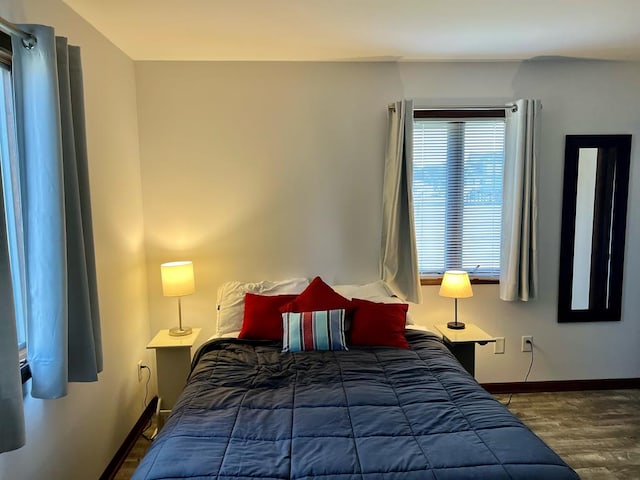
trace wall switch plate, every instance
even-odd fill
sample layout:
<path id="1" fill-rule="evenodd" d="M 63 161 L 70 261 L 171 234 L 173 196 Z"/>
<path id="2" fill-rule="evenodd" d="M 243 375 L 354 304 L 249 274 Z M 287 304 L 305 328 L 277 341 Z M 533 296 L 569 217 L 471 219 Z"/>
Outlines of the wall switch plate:
<path id="1" fill-rule="evenodd" d="M 533 343 L 533 337 L 531 336 L 522 336 L 522 340 L 521 351 L 524 352 L 530 352 L 532 351 Z"/>
<path id="2" fill-rule="evenodd" d="M 497 337 L 495 338 L 494 349 L 494 354 L 504 354 L 505 350 L 505 338 L 503 337 Z"/>

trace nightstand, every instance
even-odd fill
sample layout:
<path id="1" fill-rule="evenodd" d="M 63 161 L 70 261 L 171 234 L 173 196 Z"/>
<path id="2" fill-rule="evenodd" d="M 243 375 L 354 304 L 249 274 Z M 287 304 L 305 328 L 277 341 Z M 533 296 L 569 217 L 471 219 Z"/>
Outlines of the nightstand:
<path id="1" fill-rule="evenodd" d="M 183 389 L 191 369 L 191 350 L 202 328 L 193 328 L 192 334 L 184 336 L 171 336 L 168 329 L 160 330 L 148 344 L 147 349 L 156 349 L 156 360 L 158 391 L 159 400 L 157 410 L 159 427 L 162 426 L 163 414 L 167 414 L 173 407 L 179 395 Z"/>
<path id="2" fill-rule="evenodd" d="M 482 345 L 496 341 L 495 338 L 484 331 L 474 324 L 466 323 L 466 328 L 461 330 L 449 329 L 446 324 L 435 325 L 435 327 L 443 336 L 443 341 L 466 370 L 473 376 L 475 375 L 475 347 L 476 343 Z"/>

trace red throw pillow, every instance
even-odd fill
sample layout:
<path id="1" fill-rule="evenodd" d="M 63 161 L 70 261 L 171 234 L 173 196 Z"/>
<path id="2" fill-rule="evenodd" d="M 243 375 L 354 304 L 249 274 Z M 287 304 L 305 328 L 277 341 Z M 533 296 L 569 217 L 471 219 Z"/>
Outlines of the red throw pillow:
<path id="1" fill-rule="evenodd" d="M 283 322 L 280 308 L 285 304 L 295 299 L 298 296 L 294 294 L 272 295 L 271 296 L 246 293 L 245 297 L 243 322 L 238 338 L 249 339 L 256 339 L 282 341 L 283 335 Z"/>
<path id="2" fill-rule="evenodd" d="M 348 313 L 353 307 L 351 301 L 337 293 L 318 276 L 314 278 L 306 288 L 292 301 L 281 308 L 280 312 L 300 312 L 315 311 L 345 309 Z"/>
<path id="3" fill-rule="evenodd" d="M 390 304 L 373 302 L 354 298 L 352 302 L 355 308 L 352 319 L 350 334 L 350 344 L 356 346 L 387 346 L 408 349 L 409 345 L 405 336 L 406 315 L 408 310 L 408 304 Z"/>

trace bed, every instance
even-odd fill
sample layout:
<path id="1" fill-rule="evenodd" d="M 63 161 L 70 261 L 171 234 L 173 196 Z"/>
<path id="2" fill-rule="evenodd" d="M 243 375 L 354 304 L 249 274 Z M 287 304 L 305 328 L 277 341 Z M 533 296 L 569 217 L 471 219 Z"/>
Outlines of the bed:
<path id="1" fill-rule="evenodd" d="M 442 480 L 467 479 L 578 479 L 577 475 L 540 439 L 481 387 L 462 367 L 434 333 L 403 328 L 402 335 L 407 347 L 359 345 L 349 343 L 348 349 L 283 351 L 283 341 L 274 339 L 220 338 L 209 340 L 196 352 L 189 381 L 166 423 L 134 474 L 133 480 L 186 479 L 425 479 Z M 349 330 L 357 327 L 357 317 L 353 314 Z"/>

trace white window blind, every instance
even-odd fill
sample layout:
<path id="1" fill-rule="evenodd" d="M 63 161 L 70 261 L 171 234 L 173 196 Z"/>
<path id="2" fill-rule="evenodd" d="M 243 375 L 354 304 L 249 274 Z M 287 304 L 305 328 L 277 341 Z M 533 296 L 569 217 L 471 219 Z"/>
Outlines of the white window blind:
<path id="1" fill-rule="evenodd" d="M 505 125 L 504 118 L 478 118 L 432 119 L 416 118 L 414 122 L 413 139 L 413 186 L 414 208 L 419 270 L 422 277 L 439 276 L 447 269 L 464 269 L 474 277 L 494 278 L 500 275 L 500 242 Z"/>

